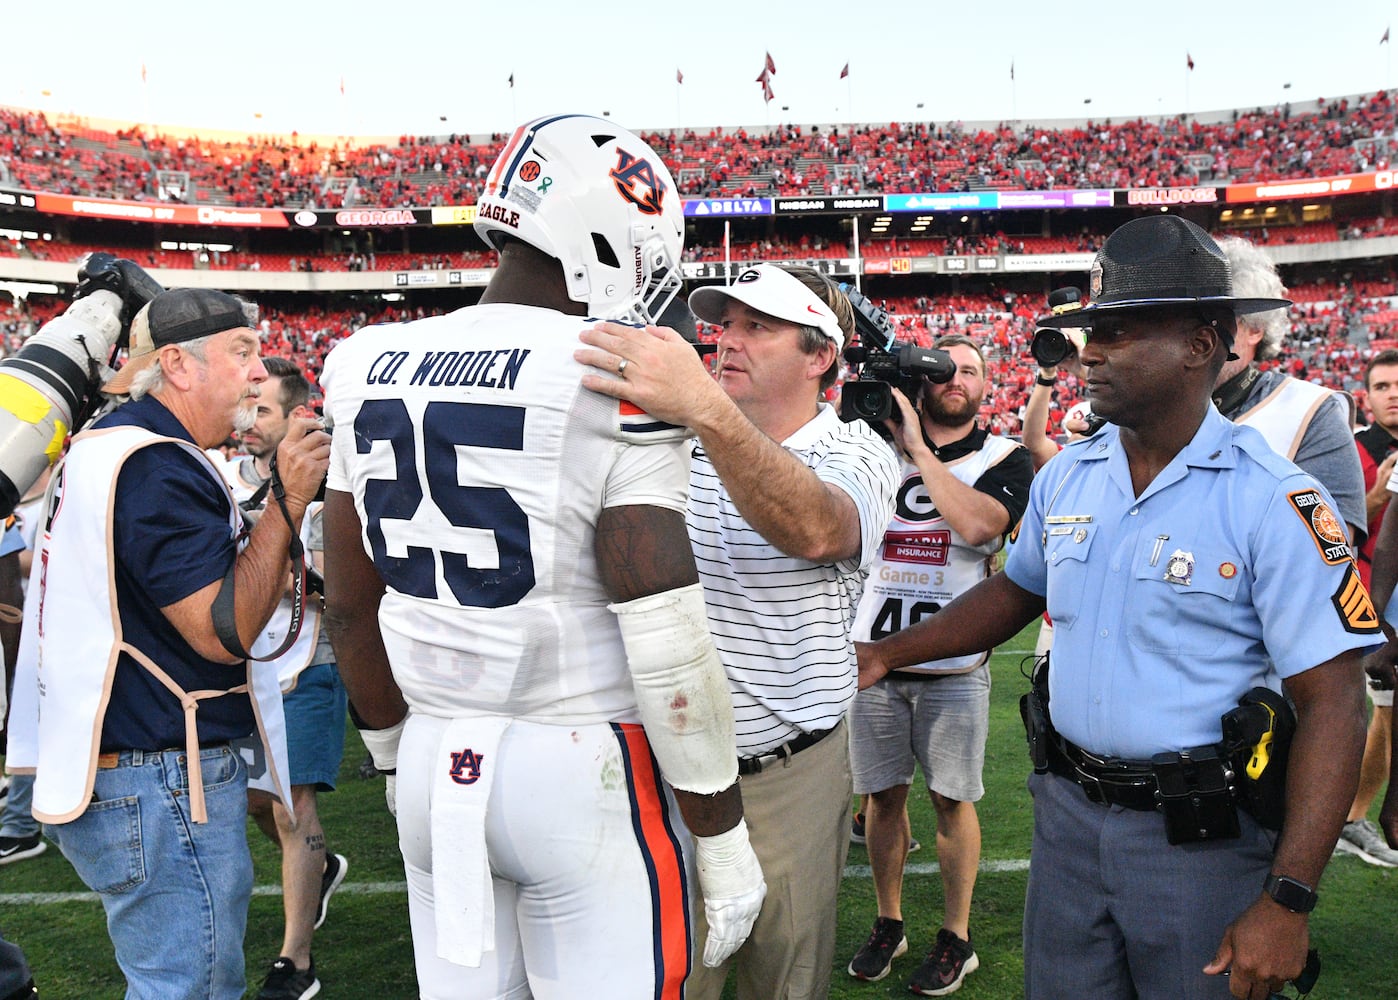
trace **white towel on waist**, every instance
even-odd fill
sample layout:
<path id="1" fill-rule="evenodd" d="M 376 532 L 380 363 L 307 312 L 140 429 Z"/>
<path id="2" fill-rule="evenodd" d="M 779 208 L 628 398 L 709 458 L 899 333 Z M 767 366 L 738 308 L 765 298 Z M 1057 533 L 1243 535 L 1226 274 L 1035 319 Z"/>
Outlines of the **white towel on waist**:
<path id="1" fill-rule="evenodd" d="M 489 795 L 498 763 L 497 750 L 511 719 L 482 717 L 450 721 L 439 742 L 431 796 L 432 863 L 438 957 L 454 964 L 479 968 L 484 952 L 495 948 L 492 876 L 486 843 L 485 824 Z"/>

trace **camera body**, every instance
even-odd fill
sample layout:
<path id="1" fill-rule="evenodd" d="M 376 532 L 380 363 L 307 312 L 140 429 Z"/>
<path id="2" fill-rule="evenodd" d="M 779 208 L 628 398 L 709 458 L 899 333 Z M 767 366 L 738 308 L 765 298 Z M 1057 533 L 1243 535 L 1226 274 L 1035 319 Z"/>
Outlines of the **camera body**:
<path id="1" fill-rule="evenodd" d="M 842 389 L 839 416 L 844 421 L 865 420 L 882 434 L 886 432 L 882 421 L 889 419 L 900 420 L 900 414 L 892 395 L 892 389 L 897 388 L 916 404 L 923 377 L 936 384 L 947 383 L 955 374 L 956 366 L 947 352 L 896 340 L 892 323 L 887 314 L 852 286 L 841 284 L 840 288 L 853 307 L 860 346 L 848 347 L 844 356 L 856 370 L 856 379 L 846 381 Z"/>
<path id="2" fill-rule="evenodd" d="M 1050 327 L 1039 327 L 1033 334 L 1030 349 L 1035 361 L 1043 368 L 1055 367 L 1066 360 L 1077 356 L 1078 351 L 1086 342 L 1085 331 L 1080 328 L 1061 329 Z M 1067 287 L 1053 290 L 1049 295 L 1048 302 L 1052 315 L 1059 316 L 1082 309 L 1081 293 L 1077 288 Z"/>

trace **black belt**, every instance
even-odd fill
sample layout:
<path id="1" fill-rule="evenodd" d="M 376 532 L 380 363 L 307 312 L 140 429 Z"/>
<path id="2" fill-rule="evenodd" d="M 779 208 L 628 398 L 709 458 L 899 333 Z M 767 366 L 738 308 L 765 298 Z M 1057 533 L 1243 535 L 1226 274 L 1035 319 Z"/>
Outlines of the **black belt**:
<path id="1" fill-rule="evenodd" d="M 758 756 L 737 758 L 739 775 L 749 775 L 762 772 L 764 768 L 779 761 L 784 761 L 805 749 L 815 745 L 827 737 L 836 727 L 825 730 L 801 734 L 786 742 Z"/>
<path id="2" fill-rule="evenodd" d="M 1080 748 L 1055 733 L 1048 743 L 1048 767 L 1050 771 L 1077 783 L 1092 801 L 1142 811 L 1154 811 L 1159 807 L 1158 784 L 1150 762 L 1101 757 Z"/>

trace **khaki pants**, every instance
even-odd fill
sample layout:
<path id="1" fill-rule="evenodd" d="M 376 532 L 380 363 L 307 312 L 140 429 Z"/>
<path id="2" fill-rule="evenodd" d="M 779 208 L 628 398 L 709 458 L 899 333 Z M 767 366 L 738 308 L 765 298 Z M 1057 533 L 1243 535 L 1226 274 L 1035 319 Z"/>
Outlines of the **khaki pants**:
<path id="1" fill-rule="evenodd" d="M 769 893 L 751 935 L 742 948 L 720 969 L 709 969 L 702 964 L 702 950 L 708 931 L 697 892 L 694 966 L 686 990 L 687 1000 L 719 1000 L 730 968 L 735 968 L 739 1000 L 820 1000 L 828 996 L 837 927 L 837 898 L 849 844 L 849 804 L 852 791 L 846 722 L 842 721 L 829 736 L 786 761 L 741 779 L 744 808 L 753 848 L 762 866 Z"/>

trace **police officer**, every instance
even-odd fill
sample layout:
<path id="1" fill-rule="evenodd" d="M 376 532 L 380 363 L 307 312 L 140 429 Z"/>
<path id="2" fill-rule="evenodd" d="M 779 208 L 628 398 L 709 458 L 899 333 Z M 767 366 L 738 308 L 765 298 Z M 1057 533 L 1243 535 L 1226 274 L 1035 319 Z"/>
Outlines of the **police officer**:
<path id="1" fill-rule="evenodd" d="M 1355 789 L 1364 735 L 1360 658 L 1378 634 L 1377 619 L 1327 495 L 1316 481 L 1274 453 L 1256 431 L 1229 423 L 1210 403 L 1210 393 L 1232 344 L 1238 315 L 1280 307 L 1285 300 L 1236 298 L 1226 257 L 1204 231 L 1178 217 L 1162 215 L 1132 221 L 1113 233 L 1093 263 L 1090 307 L 1045 323 L 1090 328 L 1081 356 L 1091 408 L 1112 424 L 1068 448 L 1038 475 L 1007 568 L 921 624 L 860 650 L 862 684 L 896 667 L 1002 643 L 1047 608 L 1057 628 L 1047 686 L 1052 727 L 1048 771 L 1032 776 L 1035 828 L 1024 930 L 1027 996 L 1264 997 L 1303 972 L 1309 940 L 1307 915 Z M 1279 835 L 1235 807 L 1222 764 L 1206 764 L 1209 745 L 1220 743 L 1220 718 L 1256 685 L 1286 691 L 1297 712 L 1285 793 L 1286 825 Z"/>

